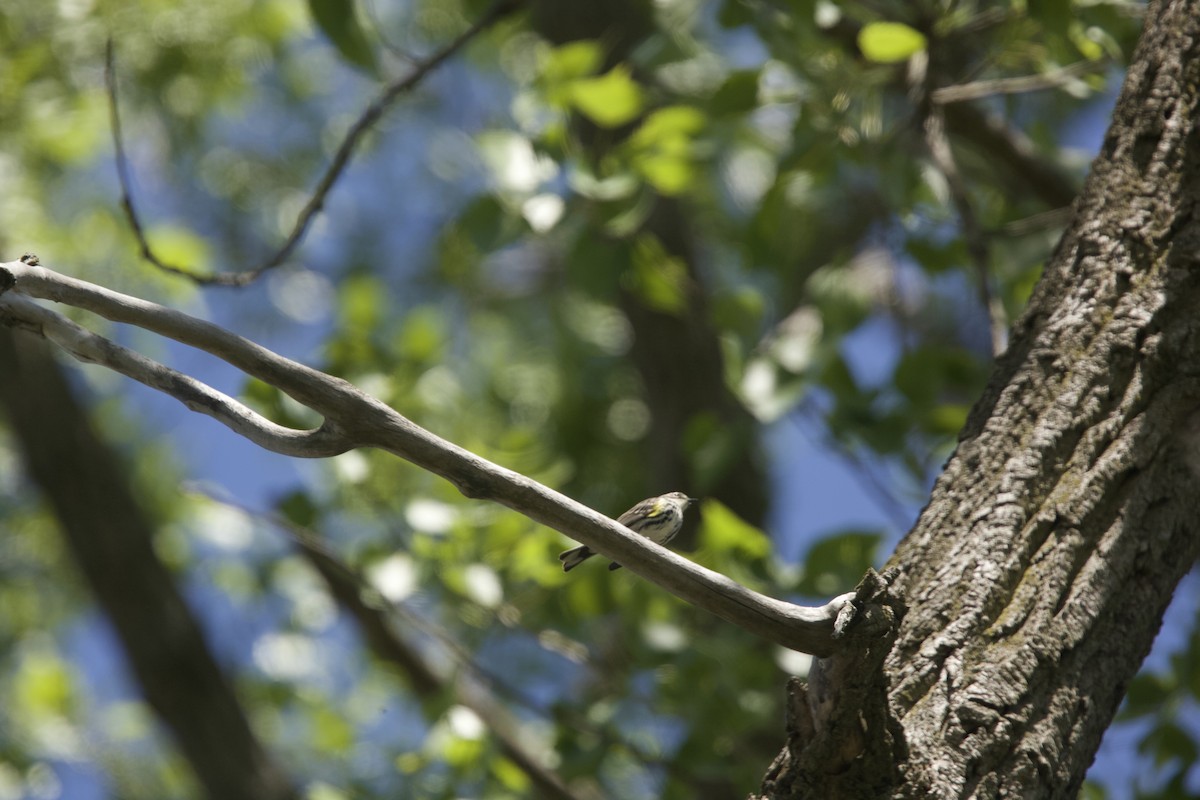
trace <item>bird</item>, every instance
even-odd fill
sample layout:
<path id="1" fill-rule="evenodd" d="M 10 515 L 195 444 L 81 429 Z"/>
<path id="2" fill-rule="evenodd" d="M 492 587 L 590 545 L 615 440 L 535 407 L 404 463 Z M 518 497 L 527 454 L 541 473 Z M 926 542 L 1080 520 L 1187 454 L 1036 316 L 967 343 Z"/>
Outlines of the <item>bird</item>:
<path id="1" fill-rule="evenodd" d="M 617 522 L 661 545 L 665 545 L 678 534 L 682 526 L 685 510 L 698 500 L 680 492 L 676 491 L 643 500 L 617 518 Z M 565 573 L 597 553 L 584 545 L 563 552 L 559 556 Z M 613 562 L 608 565 L 609 571 L 621 568 L 619 563 Z"/>

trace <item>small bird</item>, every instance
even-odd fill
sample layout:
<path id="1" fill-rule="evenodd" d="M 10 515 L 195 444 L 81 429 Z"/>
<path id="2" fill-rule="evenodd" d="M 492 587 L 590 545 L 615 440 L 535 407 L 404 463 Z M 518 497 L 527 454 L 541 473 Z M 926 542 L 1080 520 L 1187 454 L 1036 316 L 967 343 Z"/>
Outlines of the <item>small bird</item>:
<path id="1" fill-rule="evenodd" d="M 620 516 L 617 521 L 631 530 L 644 536 L 657 544 L 664 545 L 676 536 L 681 529 L 685 510 L 698 499 L 677 491 L 641 501 Z M 559 557 L 565 573 L 597 553 L 586 546 L 580 546 L 561 553 Z M 621 568 L 619 563 L 613 562 L 608 566 L 609 571 Z"/>

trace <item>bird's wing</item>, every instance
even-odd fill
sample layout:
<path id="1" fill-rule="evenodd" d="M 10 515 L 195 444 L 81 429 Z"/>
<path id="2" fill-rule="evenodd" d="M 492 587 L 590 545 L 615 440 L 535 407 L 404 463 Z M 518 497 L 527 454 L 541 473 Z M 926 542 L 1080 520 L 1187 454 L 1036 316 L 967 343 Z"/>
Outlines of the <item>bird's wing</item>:
<path id="1" fill-rule="evenodd" d="M 640 502 L 620 516 L 617 520 L 620 524 L 628 526 L 632 522 L 637 519 L 644 517 L 653 517 L 662 512 L 656 498 L 651 498 Z"/>

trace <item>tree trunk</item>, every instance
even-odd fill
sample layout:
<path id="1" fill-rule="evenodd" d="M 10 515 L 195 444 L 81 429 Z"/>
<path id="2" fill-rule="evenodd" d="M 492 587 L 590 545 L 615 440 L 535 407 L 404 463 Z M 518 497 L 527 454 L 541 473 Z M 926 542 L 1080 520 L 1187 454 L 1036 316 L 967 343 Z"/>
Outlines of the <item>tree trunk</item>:
<path id="1" fill-rule="evenodd" d="M 846 692 L 844 663 L 818 662 L 812 686 L 793 686 L 789 740 L 763 784 L 762 797 L 1074 797 L 1131 678 L 1150 648 L 1174 588 L 1200 552 L 1200 221 L 1196 214 L 1200 188 L 1200 9 L 1196 1 L 1154 2 L 1100 154 L 1075 208 L 1075 216 L 1028 305 L 918 524 L 899 546 L 889 565 L 900 571 L 891 588 L 908 605 L 893 645 L 871 675 L 885 713 L 873 716 L 870 688 L 858 703 L 828 701 Z"/>
<path id="2" fill-rule="evenodd" d="M 154 527 L 135 497 L 123 465 L 92 427 L 43 341 L 24 333 L 0 329 L 0 410 L 6 415 L 33 482 L 41 489 L 59 522 L 74 559 L 112 623 L 145 698 L 171 732 L 210 800 L 291 800 L 299 796 L 272 756 L 263 748 L 166 566 L 160 561 L 153 547 Z"/>

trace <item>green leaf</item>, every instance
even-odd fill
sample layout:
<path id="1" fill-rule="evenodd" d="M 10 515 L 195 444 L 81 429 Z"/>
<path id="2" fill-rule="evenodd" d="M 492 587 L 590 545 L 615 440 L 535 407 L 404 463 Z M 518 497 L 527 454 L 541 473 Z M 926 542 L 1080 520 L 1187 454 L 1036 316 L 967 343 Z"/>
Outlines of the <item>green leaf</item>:
<path id="1" fill-rule="evenodd" d="M 442 312 L 437 307 L 425 306 L 409 312 L 402 326 L 397 343 L 399 350 L 407 360 L 419 363 L 437 360 L 441 357 L 446 337 L 445 331 L 446 323 Z"/>
<path id="2" fill-rule="evenodd" d="M 569 43 L 552 49 L 541 64 L 541 80 L 550 85 L 569 82 L 594 75 L 601 67 L 603 60 L 603 54 L 598 41 L 584 40 Z"/>
<path id="3" fill-rule="evenodd" d="M 75 692 L 71 675 L 65 663 L 54 653 L 48 651 L 36 653 L 24 659 L 16 675 L 15 686 L 15 699 L 27 715 L 36 718 L 47 716 L 67 716 L 73 708 Z"/>
<path id="4" fill-rule="evenodd" d="M 771 540 L 760 530 L 742 519 L 726 506 L 716 500 L 710 499 L 701 504 L 703 523 L 699 535 L 699 544 L 702 549 L 709 549 L 722 554 L 739 554 L 752 559 L 765 558 L 771 551 Z"/>
<path id="5" fill-rule="evenodd" d="M 316 524 L 321 515 L 320 509 L 316 506 L 311 498 L 307 493 L 297 491 L 291 493 L 279 500 L 276 504 L 276 510 L 285 518 L 294 524 L 304 527 L 310 527 Z"/>
<path id="6" fill-rule="evenodd" d="M 925 417 L 925 429 L 933 434 L 952 435 L 957 434 L 964 427 L 970 408 L 967 404 L 955 403 L 945 403 L 932 408 Z"/>
<path id="7" fill-rule="evenodd" d="M 1160 768 L 1174 760 L 1178 760 L 1185 765 L 1193 764 L 1196 760 L 1198 751 L 1196 744 L 1186 731 L 1173 722 L 1161 721 L 1140 742 L 1138 747 L 1139 753 L 1152 755 L 1155 763 Z"/>
<path id="8" fill-rule="evenodd" d="M 348 63 L 373 76 L 379 76 L 378 64 L 376 54 L 359 22 L 353 0 L 309 0 L 309 7 L 316 24 Z"/>
<path id="9" fill-rule="evenodd" d="M 190 273 L 201 274 L 208 272 L 210 262 L 208 243 L 188 229 L 173 225 L 165 224 L 154 226 L 146 231 L 146 238 L 155 254 L 165 263 L 186 270 Z"/>
<path id="10" fill-rule="evenodd" d="M 804 573 L 795 591 L 814 596 L 831 595 L 850 590 L 856 585 L 868 567 L 872 566 L 881 537 L 879 533 L 850 530 L 819 541 L 810 548 L 803 561 Z"/>
<path id="11" fill-rule="evenodd" d="M 1130 682 L 1123 707 L 1118 715 L 1118 719 L 1125 720 L 1159 712 L 1176 687 L 1174 678 L 1152 673 L 1140 673 Z"/>
<path id="12" fill-rule="evenodd" d="M 338 710 L 322 705 L 311 710 L 311 741 L 317 749 L 329 755 L 338 755 L 346 753 L 355 743 L 355 731 L 344 715 Z"/>
<path id="13" fill-rule="evenodd" d="M 918 31 L 902 23 L 890 22 L 878 22 L 865 25 L 858 35 L 858 46 L 866 58 L 877 63 L 895 63 L 904 61 L 916 53 L 925 49 L 927 45 L 926 37 Z"/>
<path id="14" fill-rule="evenodd" d="M 943 241 L 914 235 L 906 240 L 904 248 L 928 274 L 936 274 L 945 272 L 966 262 L 966 250 L 962 240 L 958 238 Z"/>
<path id="15" fill-rule="evenodd" d="M 757 108 L 758 100 L 759 70 L 740 70 L 732 73 L 711 97 L 707 107 L 711 114 L 718 117 L 727 115 L 744 114 Z"/>
<path id="16" fill-rule="evenodd" d="M 341 317 L 346 326 L 365 331 L 373 330 L 378 326 L 383 313 L 387 295 L 385 286 L 376 276 L 369 274 L 357 274 L 344 279 L 339 294 L 339 303 L 341 311 Z"/>
<path id="17" fill-rule="evenodd" d="M 634 247 L 632 267 L 625 277 L 626 286 L 638 296 L 646 306 L 660 312 L 677 315 L 683 314 L 687 305 L 686 293 L 688 278 L 686 266 L 680 259 L 671 256 L 653 235 L 642 235 Z"/>
<path id="18" fill-rule="evenodd" d="M 500 756 L 490 760 L 489 765 L 492 773 L 504 788 L 521 796 L 528 796 L 530 788 L 530 780 L 527 773 L 506 757 Z"/>
<path id="19" fill-rule="evenodd" d="M 691 106 L 670 106 L 656 111 L 649 115 L 630 138 L 629 147 L 634 151 L 633 166 L 660 194 L 677 195 L 688 189 L 694 180 L 695 172 L 693 156 L 693 135 L 704 129 L 707 119 L 703 112 Z"/>
<path id="20" fill-rule="evenodd" d="M 37 103 L 32 106 L 31 115 L 37 123 L 28 125 L 25 134 L 30 149 L 46 156 L 66 166 L 82 166 L 94 155 L 105 142 L 104 132 L 107 128 L 107 109 L 103 95 L 93 92 L 75 96 L 61 103 Z"/>
<path id="21" fill-rule="evenodd" d="M 696 176 L 692 159 L 671 155 L 658 154 L 640 158 L 635 161 L 635 165 L 644 178 L 662 195 L 671 196 L 679 195 L 690 188 Z"/>
<path id="22" fill-rule="evenodd" d="M 693 135 L 704 129 L 707 119 L 703 111 L 691 106 L 676 105 L 659 109 L 649 114 L 630 138 L 630 143 L 637 148 L 657 148 L 678 149 L 681 143 L 686 147 Z"/>
<path id="23" fill-rule="evenodd" d="M 614 128 L 629 123 L 640 114 L 644 106 L 643 92 L 640 87 L 632 78 L 629 68 L 624 65 L 619 65 L 600 77 L 576 80 L 570 86 L 570 101 L 576 109 L 602 128 Z"/>

